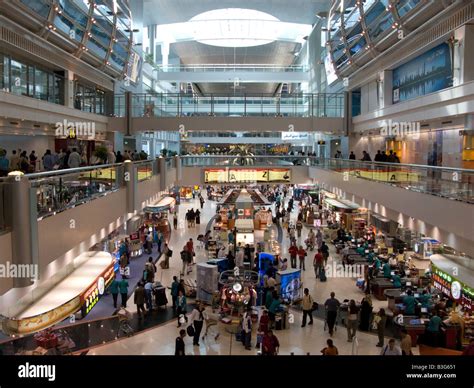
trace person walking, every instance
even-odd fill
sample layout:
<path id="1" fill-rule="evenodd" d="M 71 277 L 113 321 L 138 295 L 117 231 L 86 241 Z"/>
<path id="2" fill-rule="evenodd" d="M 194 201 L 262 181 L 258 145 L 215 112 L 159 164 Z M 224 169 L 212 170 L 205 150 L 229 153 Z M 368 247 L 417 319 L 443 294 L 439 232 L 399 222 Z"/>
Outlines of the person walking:
<path id="1" fill-rule="evenodd" d="M 144 287 L 145 295 L 145 299 L 146 307 L 148 311 L 148 313 L 151 313 L 153 309 L 153 297 L 152 299 L 153 291 L 153 283 L 151 282 L 146 282 L 145 286 Z"/>
<path id="2" fill-rule="evenodd" d="M 200 214 L 201 214 L 199 210 L 200 209 L 196 209 L 195 214 L 194 212 L 195 218 L 195 224 L 199 225 L 200 223 Z"/>
<path id="3" fill-rule="evenodd" d="M 303 224 L 301 220 L 302 219 L 298 219 L 296 223 L 297 238 L 301 238 L 301 234 L 303 226 Z"/>
<path id="4" fill-rule="evenodd" d="M 356 304 L 354 300 L 350 300 L 350 302 L 348 308 L 348 315 L 346 324 L 347 326 L 348 342 L 352 342 L 354 337 L 356 336 L 357 329 L 358 323 L 358 315 L 359 309 Z"/>
<path id="5" fill-rule="evenodd" d="M 177 212 L 174 212 L 173 215 L 173 226 L 174 230 L 177 230 L 178 223 L 178 219 Z"/>
<path id="6" fill-rule="evenodd" d="M 138 319 L 142 319 L 142 314 L 146 311 L 144 306 L 145 302 L 145 292 L 143 287 L 143 283 L 140 281 L 134 293 L 134 303 L 136 304 L 137 308 Z"/>
<path id="7" fill-rule="evenodd" d="M 242 321 L 242 341 L 244 345 L 246 350 L 251 350 L 251 345 L 252 325 L 251 312 L 252 310 L 250 306 L 249 306 L 243 316 Z"/>
<path id="8" fill-rule="evenodd" d="M 320 249 L 321 249 L 321 253 L 323 257 L 324 262 L 324 266 L 328 265 L 327 264 L 327 261 L 329 257 L 329 248 L 324 241 L 322 241 Z"/>
<path id="9" fill-rule="evenodd" d="M 298 249 L 295 243 L 292 242 L 288 252 L 289 252 L 290 256 L 291 267 L 293 268 L 297 268 L 296 259 L 298 253 Z"/>
<path id="10" fill-rule="evenodd" d="M 372 307 L 370 296 L 369 295 L 365 297 L 364 297 L 361 302 L 360 315 L 360 322 L 359 329 L 362 331 L 369 331 L 369 327 L 370 319 L 372 312 L 373 308 Z"/>
<path id="11" fill-rule="evenodd" d="M 160 265 L 162 269 L 169 269 L 169 260 L 172 255 L 173 252 L 169 247 L 167 243 L 164 243 L 164 247 L 163 251 L 164 259 Z"/>
<path id="12" fill-rule="evenodd" d="M 110 285 L 109 289 L 113 299 L 114 308 L 117 308 L 117 302 L 119 291 L 119 282 L 114 275 L 114 278 Z"/>
<path id="13" fill-rule="evenodd" d="M 177 307 L 177 302 L 179 287 L 180 284 L 179 284 L 177 276 L 173 276 L 173 281 L 171 285 L 171 291 L 172 303 L 173 309 L 176 309 Z"/>
<path id="14" fill-rule="evenodd" d="M 307 318 L 308 316 L 310 320 L 308 324 L 308 325 L 312 325 L 313 323 L 313 319 L 312 315 L 313 305 L 314 301 L 309 293 L 309 289 L 305 287 L 304 292 L 304 294 L 302 299 L 303 317 L 302 323 L 301 327 L 306 327 Z"/>
<path id="15" fill-rule="evenodd" d="M 122 278 L 120 282 L 119 283 L 119 291 L 121 295 L 121 305 L 124 309 L 125 308 L 127 307 L 128 291 L 129 284 L 125 276 L 122 276 Z"/>
<path id="16" fill-rule="evenodd" d="M 335 298 L 335 293 L 331 291 L 330 298 L 326 300 L 325 305 L 324 303 L 326 310 L 326 318 L 330 336 L 332 336 L 334 331 L 334 328 L 336 321 L 338 310 L 340 306 L 340 302 Z"/>
<path id="17" fill-rule="evenodd" d="M 205 201 L 201 194 L 199 194 L 200 208 L 203 209 L 203 204 L 204 206 Z"/>
<path id="18" fill-rule="evenodd" d="M 300 244 L 297 254 L 299 258 L 299 269 L 302 269 L 304 272 L 305 270 L 305 257 L 307 256 L 307 252 Z"/>
<path id="19" fill-rule="evenodd" d="M 386 322 L 386 317 L 385 310 L 381 307 L 378 313 L 374 318 L 374 320 L 373 324 L 375 328 L 377 331 L 379 341 L 378 342 L 376 346 L 379 347 L 383 347 L 384 345 L 384 334 Z"/>
<path id="20" fill-rule="evenodd" d="M 338 351 L 337 347 L 334 346 L 333 341 L 332 339 L 328 339 L 327 342 L 327 347 L 321 350 L 322 355 L 327 356 L 334 356 L 339 354 Z"/>
<path id="21" fill-rule="evenodd" d="M 185 354 L 185 344 L 184 339 L 186 336 L 186 330 L 182 329 L 179 332 L 179 336 L 176 338 L 175 343 L 175 356 L 184 356 Z"/>
<path id="22" fill-rule="evenodd" d="M 313 263 L 315 274 L 316 278 L 319 278 L 321 274 L 321 270 L 323 267 L 324 258 L 323 257 L 320 249 L 319 248 L 314 258 Z"/>
<path id="23" fill-rule="evenodd" d="M 190 316 L 190 325 L 194 325 L 194 332 L 193 345 L 195 346 L 199 346 L 199 342 L 200 334 L 203 328 L 204 322 L 206 318 L 206 316 L 205 307 L 203 303 L 199 303 L 193 310 Z"/>
<path id="24" fill-rule="evenodd" d="M 274 335 L 272 330 L 268 330 L 264 335 L 262 341 L 262 355 L 266 355 L 271 356 L 278 355 L 280 344 L 278 338 Z"/>
<path id="25" fill-rule="evenodd" d="M 178 293 L 177 302 L 177 311 L 178 323 L 178 327 L 180 327 L 183 319 L 187 322 L 188 322 L 188 318 L 186 315 L 186 310 L 187 302 L 186 297 L 183 290 L 180 289 Z"/>

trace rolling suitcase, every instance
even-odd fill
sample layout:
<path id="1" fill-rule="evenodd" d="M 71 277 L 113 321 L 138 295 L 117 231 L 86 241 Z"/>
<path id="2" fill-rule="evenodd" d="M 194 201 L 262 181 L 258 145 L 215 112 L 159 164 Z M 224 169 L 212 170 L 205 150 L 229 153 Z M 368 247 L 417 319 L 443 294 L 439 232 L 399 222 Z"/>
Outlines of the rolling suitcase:
<path id="1" fill-rule="evenodd" d="M 323 268 L 321 268 L 320 273 L 320 281 L 322 282 L 326 282 L 327 280 L 326 274 L 325 273 L 325 269 Z"/>

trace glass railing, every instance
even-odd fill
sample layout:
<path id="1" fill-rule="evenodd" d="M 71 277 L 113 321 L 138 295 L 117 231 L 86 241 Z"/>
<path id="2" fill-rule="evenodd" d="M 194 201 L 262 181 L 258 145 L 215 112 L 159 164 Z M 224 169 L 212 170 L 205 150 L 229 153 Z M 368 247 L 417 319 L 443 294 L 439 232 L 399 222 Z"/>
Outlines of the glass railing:
<path id="1" fill-rule="evenodd" d="M 266 155 L 249 156 L 234 155 L 189 155 L 181 157 L 183 166 L 220 166 L 224 167 L 241 166 L 312 166 L 334 171 L 345 175 L 344 179 L 364 179 L 405 188 L 414 191 L 461 201 L 474 204 L 474 170 L 455 168 L 408 164 L 373 162 L 367 162 L 344 159 L 330 159 L 314 157 L 285 155 L 284 156 Z"/>
<path id="2" fill-rule="evenodd" d="M 32 188 L 36 190 L 37 206 L 37 217 L 41 219 L 88 202 L 119 189 L 123 183 L 123 164 L 108 164 L 103 165 L 34 173 L 24 175 L 29 179 Z M 136 172 L 137 182 L 145 181 L 160 173 L 159 163 L 157 159 L 150 159 L 146 160 L 133 162 Z M 9 205 L 7 194 L 8 178 L 0 178 L 0 231 L 7 229 L 6 210 Z M 176 157 L 166 157 L 166 170 L 176 167 Z"/>
<path id="3" fill-rule="evenodd" d="M 46 172 L 31 174 L 27 175 L 33 188 L 36 188 L 38 217 L 42 218 L 95 199 L 118 189 L 120 185 L 119 174 L 120 164 L 107 165 L 61 170 L 53 172 Z"/>
<path id="4" fill-rule="evenodd" d="M 154 117 L 209 116 L 242 117 L 246 116 L 269 117 L 344 117 L 345 93 L 327 93 L 284 95 L 278 96 L 261 94 L 231 95 L 213 94 L 205 96 L 196 96 L 183 94 L 158 93 L 154 94 L 134 94 L 131 98 L 131 111 L 132 117 Z M 115 116 L 123 118 L 126 114 L 126 100 L 125 95 L 115 95 Z"/>
<path id="5" fill-rule="evenodd" d="M 0 182 L 0 232 L 6 229 L 7 227 L 6 217 L 5 210 L 7 205 L 6 200 L 6 183 L 4 182 Z"/>

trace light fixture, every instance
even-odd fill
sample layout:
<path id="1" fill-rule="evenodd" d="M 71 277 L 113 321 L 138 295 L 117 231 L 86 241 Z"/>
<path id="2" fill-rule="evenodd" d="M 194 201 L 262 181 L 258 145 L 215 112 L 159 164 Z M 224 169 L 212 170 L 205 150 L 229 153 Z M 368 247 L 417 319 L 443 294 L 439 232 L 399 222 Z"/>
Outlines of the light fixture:
<path id="1" fill-rule="evenodd" d="M 232 289 L 233 291 L 237 293 L 241 291 L 242 289 L 242 284 L 238 282 L 237 282 L 233 284 Z"/>

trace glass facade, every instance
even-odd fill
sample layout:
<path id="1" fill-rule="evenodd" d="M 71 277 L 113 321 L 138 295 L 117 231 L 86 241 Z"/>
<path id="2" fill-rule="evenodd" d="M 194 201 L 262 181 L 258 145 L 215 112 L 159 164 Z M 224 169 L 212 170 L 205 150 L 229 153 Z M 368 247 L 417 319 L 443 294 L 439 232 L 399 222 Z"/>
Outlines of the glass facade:
<path id="1" fill-rule="evenodd" d="M 64 104 L 64 78 L 60 75 L 43 69 L 32 64 L 29 64 L 2 54 L 0 54 L 0 85 L 2 89 L 13 94 L 30 97 L 58 104 Z"/>
<path id="2" fill-rule="evenodd" d="M 116 71 L 126 75 L 128 70 L 131 46 L 131 41 L 133 37 L 131 16 L 128 1 L 114 0 L 98 0 L 94 1 L 76 0 L 19 0 L 23 5 L 41 18 L 52 22 L 55 31 L 76 44 L 80 48 L 85 48 L 90 54 Z"/>
<path id="3" fill-rule="evenodd" d="M 106 93 L 102 90 L 89 86 L 83 84 L 77 81 L 74 86 L 75 99 L 74 106 L 75 108 L 86 112 L 99 114 L 104 116 L 106 113 Z"/>
<path id="4" fill-rule="evenodd" d="M 384 37 L 394 30 L 395 23 L 402 23 L 411 13 L 414 10 L 424 4 L 419 0 L 401 0 L 393 4 L 388 0 L 367 0 L 363 1 L 349 0 L 336 1 L 337 5 L 329 15 L 328 26 L 328 40 L 332 58 L 335 68 L 339 69 L 346 65 L 351 63 L 352 57 L 356 57 L 370 47 L 376 46 Z M 344 5 L 341 11 L 341 1 Z"/>

